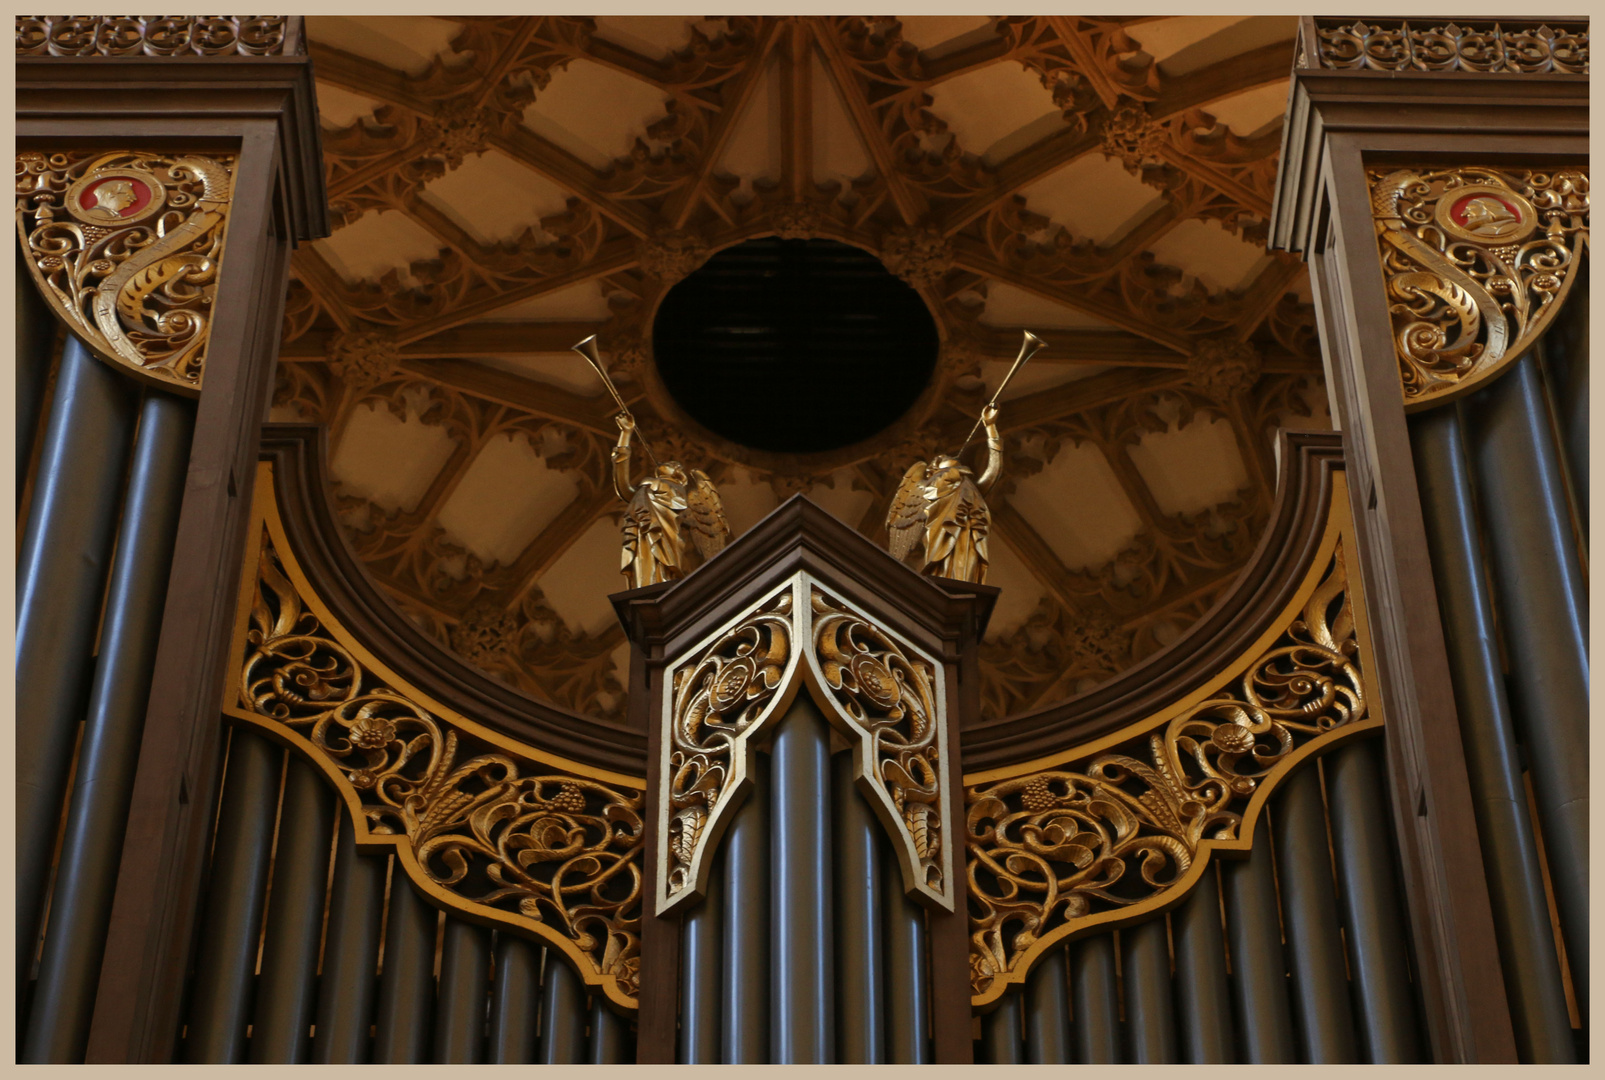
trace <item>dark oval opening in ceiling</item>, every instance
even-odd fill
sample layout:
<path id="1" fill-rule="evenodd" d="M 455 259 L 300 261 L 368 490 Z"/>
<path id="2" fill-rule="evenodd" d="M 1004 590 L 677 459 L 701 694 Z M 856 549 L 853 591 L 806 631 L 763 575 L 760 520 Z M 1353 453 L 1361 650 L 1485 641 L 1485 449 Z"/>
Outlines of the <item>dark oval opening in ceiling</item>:
<path id="1" fill-rule="evenodd" d="M 757 450 L 799 453 L 827 451 L 851 445 L 884 430 L 908 410 L 928 384 L 935 367 L 939 342 L 935 323 L 919 294 L 864 250 L 831 240 L 766 238 L 748 241 L 723 251 L 671 288 L 658 309 L 653 328 L 654 359 L 666 389 L 689 415 L 716 434 Z"/>

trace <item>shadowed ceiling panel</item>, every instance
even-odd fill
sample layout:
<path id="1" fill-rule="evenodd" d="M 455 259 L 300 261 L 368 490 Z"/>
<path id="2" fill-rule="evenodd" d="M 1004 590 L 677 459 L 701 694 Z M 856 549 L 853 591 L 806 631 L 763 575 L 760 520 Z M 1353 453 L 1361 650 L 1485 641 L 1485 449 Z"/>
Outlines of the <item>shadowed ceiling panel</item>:
<path id="1" fill-rule="evenodd" d="M 609 462 L 614 406 L 569 344 L 596 332 L 604 361 L 654 447 L 712 476 L 738 535 L 790 494 L 803 491 L 879 542 L 888 501 L 909 462 L 958 445 L 1031 327 L 1050 342 L 1005 394 L 1006 474 L 993 492 L 995 575 L 1005 594 L 982 656 L 983 701 L 990 716 L 1046 704 L 1116 674 L 1194 621 L 1239 570 L 1268 514 L 1274 427 L 1328 424 L 1307 279 L 1297 259 L 1263 252 L 1292 47 L 1292 18 L 1192 17 L 577 17 L 310 17 L 335 234 L 296 251 L 273 413 L 329 423 L 342 517 L 357 554 L 416 624 L 521 690 L 593 716 L 622 717 L 618 634 L 603 599 L 621 583 Z M 848 333 L 797 376 L 831 403 L 880 394 L 875 380 L 914 393 L 906 413 L 844 449 L 778 452 L 712 433 L 670 397 L 652 345 L 657 314 L 670 290 L 721 252 L 768 237 L 838 241 L 885 268 L 935 322 L 935 368 L 917 379 L 889 375 L 889 354 Z M 728 358 L 709 347 L 694 362 L 707 386 Z"/>

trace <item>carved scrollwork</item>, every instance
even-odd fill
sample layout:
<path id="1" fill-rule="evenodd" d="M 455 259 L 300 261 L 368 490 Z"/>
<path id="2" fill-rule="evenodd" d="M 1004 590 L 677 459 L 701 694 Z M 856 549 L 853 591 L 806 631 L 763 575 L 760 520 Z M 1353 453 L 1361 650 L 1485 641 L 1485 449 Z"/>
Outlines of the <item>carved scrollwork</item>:
<path id="1" fill-rule="evenodd" d="M 723 631 L 676 668 L 671 679 L 672 704 L 661 815 L 665 840 L 658 903 L 659 914 L 699 894 L 706 875 L 705 855 L 721 830 L 725 810 L 739 793 L 747 770 L 746 742 L 772 711 L 785 676 L 793 662 L 793 591 L 789 585 Z"/>
<path id="2" fill-rule="evenodd" d="M 191 394 L 200 391 L 231 196 L 233 155 L 168 155 L 129 151 L 46 153 L 24 151 L 17 153 L 17 228 L 31 272 L 53 310 L 103 359 L 145 378 Z"/>
<path id="3" fill-rule="evenodd" d="M 948 869 L 951 863 L 942 823 L 946 812 L 945 751 L 940 694 L 935 665 L 904 648 L 888 632 L 813 587 L 810 592 L 814 654 L 831 697 L 864 743 L 857 770 L 882 800 L 882 816 L 892 835 L 900 839 L 906 880 L 926 896 L 951 909 Z"/>
<path id="4" fill-rule="evenodd" d="M 310 757 L 346 793 L 363 847 L 394 843 L 403 865 L 418 887 L 438 904 L 477 919 L 530 932 L 563 949 L 586 979 L 623 1007 L 634 1008 L 639 986 L 639 925 L 642 894 L 643 796 L 641 790 L 561 768 L 441 715 L 403 685 L 384 678 L 356 644 L 322 618 L 294 582 L 271 529 L 264 526 L 245 601 L 250 607 L 241 628 L 239 675 L 227 712 L 237 720 L 249 722 Z"/>
<path id="5" fill-rule="evenodd" d="M 1589 237 L 1589 179 L 1585 166 L 1552 171 L 1464 168 L 1440 170 L 1369 170 L 1374 212 L 1406 408 L 1418 408 L 1465 393 L 1523 354 L 1548 324 L 1565 300 Z"/>
<path id="6" fill-rule="evenodd" d="M 1269 648 L 1241 663 L 1229 680 L 1202 701 L 1169 714 L 1163 723 L 1079 760 L 1073 754 L 1047 766 L 966 786 L 973 1005 L 984 1006 L 1025 976 L 1031 962 L 1050 944 L 1096 926 L 1131 921 L 1177 902 L 1197 878 L 1212 848 L 1247 849 L 1254 821 L 1272 786 L 1296 763 L 1342 736 L 1381 723 L 1371 716 L 1355 619 L 1359 598 L 1346 576 L 1344 546 L 1331 534 L 1319 583 L 1307 585 L 1299 609 Z"/>
<path id="7" fill-rule="evenodd" d="M 1525 74 L 1588 74 L 1588 30 L 1574 32 L 1545 25 L 1494 23 L 1423 25 L 1402 20 L 1369 25 L 1360 20 L 1352 24 L 1320 19 L 1317 24 L 1319 66 L 1340 69 L 1448 71 Z"/>
<path id="8" fill-rule="evenodd" d="M 16 16 L 15 23 L 17 56 L 257 56 L 282 55 L 285 51 L 287 16 Z"/>

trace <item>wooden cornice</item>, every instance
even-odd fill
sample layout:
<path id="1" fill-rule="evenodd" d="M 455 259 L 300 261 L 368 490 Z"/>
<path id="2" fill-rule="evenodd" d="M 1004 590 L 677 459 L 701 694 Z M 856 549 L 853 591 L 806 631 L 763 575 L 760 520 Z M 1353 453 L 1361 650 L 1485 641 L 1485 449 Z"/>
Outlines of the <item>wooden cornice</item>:
<path id="1" fill-rule="evenodd" d="M 260 456 L 273 464 L 280 511 L 291 547 L 317 594 L 346 629 L 392 670 L 403 672 L 420 690 L 503 734 L 591 767 L 638 775 L 644 771 L 645 741 L 642 733 L 575 714 L 526 696 L 468 664 L 417 629 L 376 584 L 352 552 L 339 525 L 331 497 L 325 429 L 317 425 L 265 424 Z"/>

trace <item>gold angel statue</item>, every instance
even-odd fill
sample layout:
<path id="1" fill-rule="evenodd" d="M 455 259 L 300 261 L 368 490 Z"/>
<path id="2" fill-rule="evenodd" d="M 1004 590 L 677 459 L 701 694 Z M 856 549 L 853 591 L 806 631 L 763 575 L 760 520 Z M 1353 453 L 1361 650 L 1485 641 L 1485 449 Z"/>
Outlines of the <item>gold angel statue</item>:
<path id="1" fill-rule="evenodd" d="M 928 462 L 916 462 L 906 470 L 891 503 L 887 519 L 888 551 L 901 562 L 907 559 L 917 543 L 924 541 L 920 567 L 924 574 L 983 584 L 987 576 L 990 515 L 984 496 L 1001 473 L 1003 445 L 996 424 L 999 413 L 997 401 L 1016 372 L 1045 342 L 1026 330 L 1018 358 L 956 454 L 938 454 Z M 979 427 L 985 427 L 987 446 L 987 462 L 979 478 L 959 458 Z"/>
<path id="2" fill-rule="evenodd" d="M 621 432 L 612 453 L 613 481 L 618 496 L 628 504 L 622 524 L 623 538 L 621 569 L 631 589 L 680 578 L 685 571 L 687 538 L 705 560 L 723 548 L 730 534 L 718 492 L 704 471 L 693 469 L 688 471 L 678 462 L 659 463 L 636 485 L 630 483 L 631 438 L 635 430 L 634 418 L 625 410 L 615 418 Z"/>
<path id="3" fill-rule="evenodd" d="M 980 417 L 987 433 L 988 461 L 980 477 L 972 480 L 973 472 L 955 455 L 937 455 L 928 462 L 915 462 L 905 473 L 892 502 L 887 520 L 889 552 L 897 559 L 905 560 L 918 542 L 923 539 L 922 573 L 984 584 L 988 566 L 987 540 L 991 518 L 983 495 L 1001 473 L 1002 443 L 996 427 L 997 407 L 988 404 Z"/>

